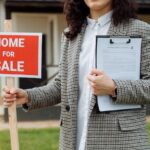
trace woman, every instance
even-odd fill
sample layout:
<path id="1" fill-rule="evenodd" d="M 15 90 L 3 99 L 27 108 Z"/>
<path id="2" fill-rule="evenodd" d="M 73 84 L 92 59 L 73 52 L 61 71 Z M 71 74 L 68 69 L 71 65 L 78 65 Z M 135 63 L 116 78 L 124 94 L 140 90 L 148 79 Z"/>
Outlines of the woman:
<path id="1" fill-rule="evenodd" d="M 145 114 L 145 108 L 144 104 L 150 103 L 150 37 L 150 26 L 142 21 L 136 20 L 136 17 L 133 6 L 130 0 L 65 0 L 65 13 L 68 26 L 63 35 L 61 45 L 62 55 L 59 68 L 59 73 L 54 81 L 43 87 L 26 90 L 20 89 L 14 89 L 4 88 L 4 106 L 11 106 L 14 100 L 19 104 L 23 104 L 24 109 L 28 111 L 35 109 L 57 104 L 61 102 L 61 117 L 60 140 L 60 149 L 63 150 L 149 150 L 148 140 L 146 131 Z M 142 35 L 141 64 L 141 79 L 136 81 L 128 80 L 114 80 L 102 71 L 94 69 L 94 60 L 95 38 L 96 34 L 101 35 L 123 35 L 121 36 L 129 35 Z M 143 108 L 139 109 L 117 111 L 104 113 L 105 112 L 98 112 L 96 98 L 97 95 L 109 95 L 115 97 L 115 103 L 134 104 L 141 104 Z"/>

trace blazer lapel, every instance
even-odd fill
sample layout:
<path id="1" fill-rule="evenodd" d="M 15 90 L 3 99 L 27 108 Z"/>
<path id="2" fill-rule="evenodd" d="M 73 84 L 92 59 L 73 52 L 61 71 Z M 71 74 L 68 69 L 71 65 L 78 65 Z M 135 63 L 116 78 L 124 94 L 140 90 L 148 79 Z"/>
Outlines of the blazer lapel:
<path id="1" fill-rule="evenodd" d="M 72 137 L 71 137 L 73 142 L 72 144 L 74 148 L 76 144 L 76 138 L 77 120 L 77 110 L 79 95 L 79 55 L 81 50 L 81 46 L 84 33 L 85 27 L 85 25 L 82 29 L 81 33 L 79 33 L 77 37 L 74 40 L 70 41 L 68 49 L 68 67 L 67 88 L 67 92 L 68 102 L 71 108 L 72 122 L 71 120 L 72 128 L 72 132 L 71 130 Z"/>
<path id="2" fill-rule="evenodd" d="M 85 31 L 86 26 L 84 25 L 82 28 L 81 33 L 79 33 L 77 37 L 74 40 L 70 41 L 69 47 L 68 58 L 69 59 L 68 62 L 69 62 L 68 67 L 68 75 L 69 73 L 68 79 L 68 83 L 67 87 L 69 103 L 72 108 L 77 108 L 77 106 L 79 95 L 79 56 L 81 49 L 82 42 Z"/>
<path id="3" fill-rule="evenodd" d="M 117 26 L 114 25 L 112 21 L 109 29 L 107 35 L 114 36 L 123 36 L 127 35 L 127 26 L 124 25 L 126 24 L 121 23 L 123 24 L 120 24 Z"/>

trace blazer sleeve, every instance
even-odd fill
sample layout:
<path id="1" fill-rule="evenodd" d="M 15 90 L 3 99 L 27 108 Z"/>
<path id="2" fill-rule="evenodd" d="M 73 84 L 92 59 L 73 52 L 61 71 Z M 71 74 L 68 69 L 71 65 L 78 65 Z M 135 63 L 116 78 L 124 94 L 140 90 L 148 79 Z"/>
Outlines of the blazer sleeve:
<path id="1" fill-rule="evenodd" d="M 26 111 L 31 111 L 29 110 L 41 108 L 54 105 L 60 103 L 61 101 L 61 66 L 63 59 L 63 55 L 65 47 L 67 43 L 67 40 L 63 33 L 62 35 L 61 42 L 61 50 L 62 52 L 60 61 L 59 66 L 59 72 L 55 79 L 46 85 L 41 87 L 37 87 L 30 89 L 28 89 L 26 90 L 28 95 L 29 101 L 29 103 L 23 105 L 23 109 Z"/>
<path id="2" fill-rule="evenodd" d="M 140 80 L 134 80 L 136 81 L 130 80 L 114 80 L 116 84 L 117 88 L 117 97 L 115 101 L 113 102 L 118 103 L 135 104 L 145 104 L 150 103 L 150 25 L 146 25 L 148 26 L 145 26 L 144 31 L 142 28 L 143 35 L 142 40 L 141 57 L 141 75 Z"/>

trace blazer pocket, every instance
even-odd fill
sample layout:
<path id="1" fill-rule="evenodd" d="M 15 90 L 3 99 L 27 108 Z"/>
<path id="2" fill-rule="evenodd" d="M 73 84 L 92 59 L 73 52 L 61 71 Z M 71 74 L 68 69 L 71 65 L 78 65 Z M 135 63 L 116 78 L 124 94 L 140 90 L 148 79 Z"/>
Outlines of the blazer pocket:
<path id="1" fill-rule="evenodd" d="M 119 117 L 121 116 L 118 117 L 119 125 L 121 131 L 128 131 L 141 129 L 145 129 L 146 127 L 146 121 L 144 115 L 143 117 L 138 115 L 136 116 L 125 116 Z"/>

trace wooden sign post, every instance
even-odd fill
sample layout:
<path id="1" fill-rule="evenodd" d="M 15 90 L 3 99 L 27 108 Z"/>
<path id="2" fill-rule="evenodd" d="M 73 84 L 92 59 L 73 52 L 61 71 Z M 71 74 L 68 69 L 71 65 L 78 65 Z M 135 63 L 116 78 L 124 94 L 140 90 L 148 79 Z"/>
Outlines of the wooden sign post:
<path id="1" fill-rule="evenodd" d="M 20 77 L 37 78 L 41 78 L 41 72 L 42 42 L 42 34 L 40 33 L 16 33 L 12 32 L 12 24 L 11 20 L 6 20 L 4 23 L 4 33 L 0 33 L 0 76 L 7 77 L 6 79 L 6 83 L 9 88 L 11 88 L 15 87 L 14 77 Z M 17 123 L 16 102 L 14 102 L 12 106 L 8 108 L 9 124 L 10 130 L 11 146 L 11 150 L 19 150 L 19 143 L 17 125 Z"/>
<path id="2" fill-rule="evenodd" d="M 13 105 L 8 108 L 9 124 L 10 132 L 11 146 L 11 150 L 19 150 L 19 141 L 18 136 L 17 123 L 17 119 L 16 106 L 16 102 L 14 102 Z M 12 32 L 12 24 L 11 20 L 5 20 L 4 25 L 4 31 L 7 32 Z M 14 83 L 14 78 L 12 77 L 7 77 L 6 80 L 7 83 L 6 83 L 9 88 L 11 88 L 15 86 Z"/>

